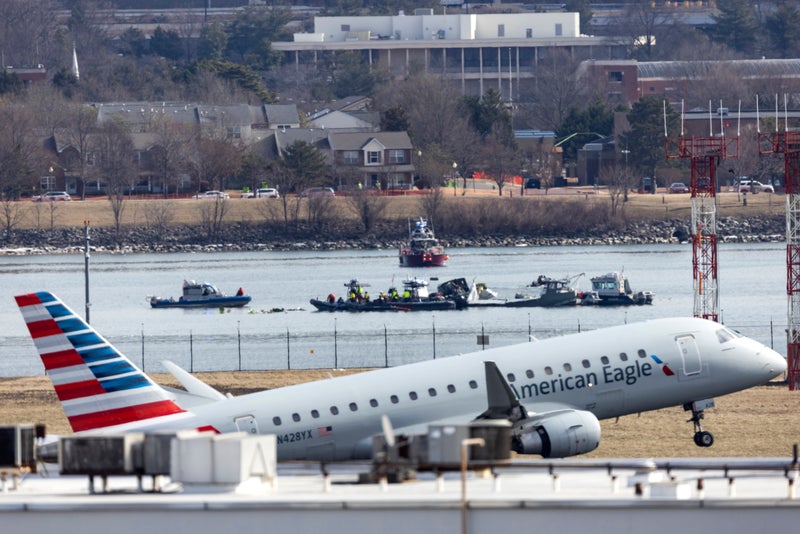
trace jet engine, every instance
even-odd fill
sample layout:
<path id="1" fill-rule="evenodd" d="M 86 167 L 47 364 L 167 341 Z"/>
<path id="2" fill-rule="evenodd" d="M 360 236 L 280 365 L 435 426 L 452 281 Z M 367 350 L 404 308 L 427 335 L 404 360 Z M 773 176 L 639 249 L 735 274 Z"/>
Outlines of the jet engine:
<path id="1" fill-rule="evenodd" d="M 512 449 L 516 452 L 522 454 L 538 454 L 545 458 L 559 458 L 587 453 L 597 448 L 600 442 L 601 430 L 598 419 L 591 412 L 576 410 L 560 410 L 525 419 L 518 422 L 512 432 Z"/>

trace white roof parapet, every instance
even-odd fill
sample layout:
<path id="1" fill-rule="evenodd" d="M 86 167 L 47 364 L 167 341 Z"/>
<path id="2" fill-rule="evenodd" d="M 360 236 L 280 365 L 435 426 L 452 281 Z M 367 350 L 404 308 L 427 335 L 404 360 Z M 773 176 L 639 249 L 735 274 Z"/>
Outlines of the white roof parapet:
<path id="1" fill-rule="evenodd" d="M 579 13 L 553 13 L 478 14 L 456 14 L 401 16 L 338 17 L 314 17 L 314 33 L 294 33 L 294 42 L 316 43 L 375 40 L 414 41 L 447 40 L 456 41 L 556 38 L 572 38 L 581 37 Z"/>

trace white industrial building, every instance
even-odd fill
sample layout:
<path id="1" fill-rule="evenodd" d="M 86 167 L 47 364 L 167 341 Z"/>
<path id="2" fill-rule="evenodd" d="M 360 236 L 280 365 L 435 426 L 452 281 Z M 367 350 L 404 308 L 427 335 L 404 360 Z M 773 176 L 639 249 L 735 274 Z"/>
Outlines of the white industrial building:
<path id="1" fill-rule="evenodd" d="M 273 49 L 286 55 L 287 62 L 297 69 L 313 69 L 323 54 L 338 51 L 358 51 L 372 68 L 381 69 L 395 77 L 402 77 L 418 69 L 459 81 L 464 94 L 482 94 L 491 87 L 498 89 L 506 100 L 518 100 L 521 84 L 533 78 L 541 64 L 549 59 L 562 57 L 555 51 L 560 51 L 577 60 L 591 59 L 606 60 L 627 58 L 626 46 L 619 39 L 581 35 L 578 13 L 448 14 L 433 14 L 432 10 L 418 10 L 414 15 L 354 17 L 315 17 L 313 33 L 295 33 L 293 42 L 272 42 Z"/>

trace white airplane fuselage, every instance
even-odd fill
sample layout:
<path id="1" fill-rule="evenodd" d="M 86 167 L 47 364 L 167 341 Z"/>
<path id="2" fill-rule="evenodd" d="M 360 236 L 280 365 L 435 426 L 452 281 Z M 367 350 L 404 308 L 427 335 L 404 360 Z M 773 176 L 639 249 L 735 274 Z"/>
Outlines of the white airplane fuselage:
<path id="1" fill-rule="evenodd" d="M 530 416 L 563 409 L 587 411 L 602 419 L 690 403 L 760 385 L 781 374 L 786 368 L 785 358 L 760 343 L 737 335 L 717 323 L 695 318 L 671 318 L 621 326 L 499 348 L 271 390 L 193 406 L 178 425 L 185 428 L 212 427 L 220 432 L 242 431 L 277 435 L 279 459 L 305 459 L 324 458 L 347 459 L 369 457 L 372 436 L 381 433 L 381 417 L 387 415 L 398 433 L 423 432 L 430 423 L 469 422 L 486 410 L 487 397 L 484 362 L 493 361 Z M 151 420 L 123 425 L 120 429 L 176 428 L 176 421 Z"/>

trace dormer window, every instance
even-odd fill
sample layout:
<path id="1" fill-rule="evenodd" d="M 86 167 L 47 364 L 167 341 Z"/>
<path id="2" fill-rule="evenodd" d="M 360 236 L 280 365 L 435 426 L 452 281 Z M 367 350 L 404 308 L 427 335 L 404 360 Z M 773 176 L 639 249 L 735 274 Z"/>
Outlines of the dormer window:
<path id="1" fill-rule="evenodd" d="M 383 162 L 381 157 L 382 153 L 379 151 L 366 151 L 366 161 L 367 165 L 379 165 Z"/>

